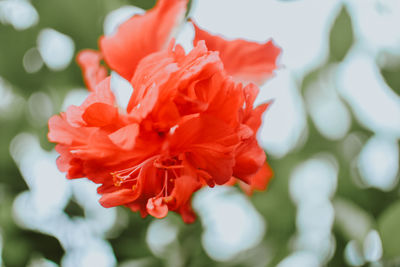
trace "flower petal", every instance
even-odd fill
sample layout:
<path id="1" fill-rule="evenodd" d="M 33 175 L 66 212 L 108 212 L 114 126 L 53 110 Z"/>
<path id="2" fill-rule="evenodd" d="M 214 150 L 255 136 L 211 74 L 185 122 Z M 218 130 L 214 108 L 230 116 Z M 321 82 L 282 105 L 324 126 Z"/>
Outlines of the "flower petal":
<path id="1" fill-rule="evenodd" d="M 253 195 L 251 194 L 255 191 L 254 190 L 262 191 L 266 189 L 268 185 L 269 182 L 273 176 L 273 171 L 266 161 L 264 164 L 258 172 L 250 178 L 250 183 L 248 184 L 245 183 L 241 181 L 240 180 L 239 184 L 242 189 L 247 195 Z"/>
<path id="2" fill-rule="evenodd" d="M 99 201 L 102 206 L 108 208 L 112 207 L 126 204 L 133 201 L 137 198 L 137 195 L 134 193 L 132 189 L 123 188 L 112 192 L 108 192 L 103 194 Z"/>
<path id="3" fill-rule="evenodd" d="M 175 183 L 174 188 L 171 195 L 172 195 L 175 200 L 174 205 L 174 209 L 183 205 L 187 203 L 190 199 L 194 192 L 201 188 L 201 183 L 194 177 L 189 176 L 187 175 L 186 175 L 178 177 L 175 181 Z"/>
<path id="4" fill-rule="evenodd" d="M 81 68 L 83 73 L 84 81 L 89 91 L 93 91 L 96 87 L 96 85 L 107 77 L 107 71 L 105 67 L 100 65 L 100 60 L 101 62 L 102 57 L 100 52 L 94 50 L 86 49 L 79 52 L 76 59 L 78 64 Z"/>
<path id="5" fill-rule="evenodd" d="M 115 101 L 115 97 L 110 88 L 110 85 L 111 77 L 109 76 L 102 81 L 98 84 L 97 84 L 95 89 L 88 97 L 80 107 L 85 108 L 89 106 L 94 103 L 103 103 L 111 105 L 114 105 Z"/>
<path id="6" fill-rule="evenodd" d="M 98 127 L 105 126 L 111 123 L 118 115 L 118 111 L 116 107 L 103 103 L 95 103 L 91 105 L 85 110 L 85 111 L 82 116 L 83 120 L 87 123 L 88 126 L 96 126 Z"/>
<path id="7" fill-rule="evenodd" d="M 232 168 L 235 162 L 234 158 L 235 150 L 240 141 L 238 135 L 233 128 L 224 122 L 212 116 L 205 115 L 189 119 L 179 125 L 169 142 L 171 154 L 177 154 L 184 151 L 188 161 L 196 168 L 201 171 L 204 171 L 211 175 L 216 184 L 223 184 L 231 178 L 232 174 Z"/>
<path id="8" fill-rule="evenodd" d="M 187 0 L 159 0 L 154 8 L 143 15 L 136 15 L 121 25 L 115 35 L 111 36 L 101 36 L 99 43 L 100 47 L 106 62 L 109 66 L 127 80 L 131 79 L 137 65 L 142 58 L 151 53 L 158 51 L 167 45 L 174 29 L 184 17 L 186 10 Z"/>
<path id="9" fill-rule="evenodd" d="M 52 142 L 67 145 L 71 145 L 76 143 L 82 140 L 86 140 L 88 136 L 93 133 L 94 129 L 84 128 L 77 128 L 73 127 L 66 121 L 65 114 L 61 112 L 61 115 L 55 115 L 50 118 L 48 123 L 49 129 L 48 138 L 50 142 Z"/>
<path id="10" fill-rule="evenodd" d="M 168 213 L 168 208 L 167 204 L 165 204 L 162 197 L 158 197 L 160 198 L 150 198 L 147 203 L 146 208 L 149 214 L 155 217 L 160 219 L 166 217 Z"/>
<path id="11" fill-rule="evenodd" d="M 243 142 L 238 148 L 236 152 L 235 165 L 233 171 L 233 176 L 237 177 L 245 182 L 250 183 L 250 176 L 254 175 L 261 167 L 265 161 L 266 157 L 264 150 L 259 146 L 255 138 L 251 138 Z"/>
<path id="12" fill-rule="evenodd" d="M 148 56 L 143 59 L 138 66 L 134 76 L 132 79 L 131 83 L 134 89 L 127 108 L 127 113 L 136 113 L 140 118 L 144 118 L 153 108 L 159 97 L 160 86 L 164 85 L 170 77 L 170 75 L 178 69 L 177 64 L 173 62 L 173 58 L 169 56 L 166 52 L 158 52 L 160 53 L 155 53 Z"/>
<path id="13" fill-rule="evenodd" d="M 179 208 L 178 212 L 181 216 L 183 221 L 186 223 L 192 223 L 195 221 L 196 217 L 196 215 L 193 210 L 190 203 L 189 202 L 183 205 Z"/>
<path id="14" fill-rule="evenodd" d="M 84 176 L 83 171 L 82 160 L 73 157 L 73 156 L 68 149 L 68 146 L 60 145 L 56 145 L 55 150 L 61 155 L 57 158 L 56 163 L 59 170 L 63 172 L 67 172 L 67 178 L 70 179 L 80 178 Z"/>
<path id="15" fill-rule="evenodd" d="M 273 102 L 274 101 L 270 101 L 266 103 L 260 105 L 253 109 L 253 105 L 259 91 L 259 88 L 255 85 L 251 83 L 244 88 L 245 106 L 244 110 L 243 111 L 243 119 L 242 123 L 247 125 L 249 127 L 256 133 L 261 125 L 262 121 L 262 116 L 263 114 L 269 107 Z"/>
<path id="16" fill-rule="evenodd" d="M 115 132 L 109 135 L 110 140 L 116 145 L 124 150 L 129 150 L 133 149 L 136 143 L 136 139 L 139 133 L 139 125 L 135 123 L 136 124 L 131 124 L 121 128 Z"/>
<path id="17" fill-rule="evenodd" d="M 195 28 L 195 35 L 194 44 L 204 39 L 209 50 L 214 51 L 219 51 L 221 59 L 227 72 L 238 80 L 248 82 L 254 82 L 261 85 L 265 80 L 271 76 L 273 72 L 277 67 L 277 59 L 281 51 L 271 40 L 263 44 L 247 41 L 242 39 L 238 39 L 230 41 L 224 39 L 218 36 L 212 35 L 204 30 L 200 29 L 196 24 L 192 22 Z"/>
<path id="18" fill-rule="evenodd" d="M 67 122 L 72 126 L 74 127 L 78 127 L 85 126 L 86 124 L 84 120 L 82 118 L 82 114 L 84 113 L 84 109 L 81 107 L 73 105 L 72 105 L 68 107 L 65 113 Z"/>

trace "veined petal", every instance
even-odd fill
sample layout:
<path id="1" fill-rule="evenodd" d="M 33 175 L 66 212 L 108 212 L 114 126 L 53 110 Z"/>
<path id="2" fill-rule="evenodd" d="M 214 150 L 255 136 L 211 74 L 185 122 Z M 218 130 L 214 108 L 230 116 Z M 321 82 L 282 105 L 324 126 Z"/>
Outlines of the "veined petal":
<path id="1" fill-rule="evenodd" d="M 196 24 L 192 22 L 195 28 L 195 35 L 194 44 L 204 39 L 209 50 L 214 51 L 219 51 L 221 59 L 228 74 L 234 77 L 235 79 L 246 82 L 254 82 L 261 85 L 265 80 L 271 76 L 277 67 L 277 59 L 281 51 L 271 40 L 263 44 L 248 41 L 240 39 L 229 41 L 221 37 L 213 35 L 199 28 Z"/>
<path id="2" fill-rule="evenodd" d="M 154 8 L 143 15 L 136 15 L 121 25 L 115 35 L 111 36 L 101 36 L 99 44 L 107 64 L 127 80 L 131 79 L 138 63 L 143 58 L 149 54 L 158 51 L 167 45 L 174 29 L 182 20 L 186 11 L 187 0 L 159 0 Z"/>

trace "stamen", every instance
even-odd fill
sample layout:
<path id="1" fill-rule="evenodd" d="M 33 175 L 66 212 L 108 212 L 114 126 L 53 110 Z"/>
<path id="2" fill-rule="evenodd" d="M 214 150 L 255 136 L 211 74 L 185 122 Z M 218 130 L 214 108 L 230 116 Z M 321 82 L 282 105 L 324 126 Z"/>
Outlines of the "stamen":
<path id="1" fill-rule="evenodd" d="M 164 192 L 164 197 L 166 197 L 167 191 L 166 192 L 167 184 L 168 176 L 168 172 L 166 169 L 164 172 L 164 180 L 163 187 L 157 195 L 156 198 L 160 197 Z"/>
<path id="2" fill-rule="evenodd" d="M 175 178 L 179 177 L 178 176 L 175 170 L 176 169 L 172 169 L 173 175 L 174 173 Z M 172 178 L 171 181 L 172 183 Z"/>
<path id="3" fill-rule="evenodd" d="M 114 172 L 110 173 L 113 177 L 114 185 L 116 186 L 120 186 L 122 183 L 130 181 L 134 181 L 138 178 L 136 177 L 131 177 L 134 173 L 142 167 L 142 166 L 140 165 Z"/>
<path id="4" fill-rule="evenodd" d="M 169 196 L 168 189 L 168 183 L 170 182 L 172 183 L 178 176 L 178 175 L 175 169 L 177 169 L 178 168 L 173 168 L 169 170 L 168 169 L 164 169 L 164 180 L 163 187 L 157 195 L 156 198 L 161 197 L 159 196 L 164 195 L 163 199 L 165 200 L 163 201 L 168 201 L 164 203 L 167 203 L 169 201 L 171 201 L 172 196 Z M 174 176 L 175 177 L 170 177 L 169 175 L 169 171 L 172 171 L 172 173 Z"/>
<path id="5" fill-rule="evenodd" d="M 167 197 L 168 191 L 168 172 L 169 171 L 165 170 L 165 181 L 164 179 L 165 190 L 164 197 Z"/>
<path id="6" fill-rule="evenodd" d="M 128 182 L 132 182 L 138 179 L 138 175 L 132 176 L 133 175 L 139 171 L 144 165 L 158 157 L 158 155 L 157 155 L 146 160 L 139 164 L 129 168 L 113 172 L 109 173 L 112 175 L 114 184 L 116 186 L 121 186 L 123 183 Z"/>

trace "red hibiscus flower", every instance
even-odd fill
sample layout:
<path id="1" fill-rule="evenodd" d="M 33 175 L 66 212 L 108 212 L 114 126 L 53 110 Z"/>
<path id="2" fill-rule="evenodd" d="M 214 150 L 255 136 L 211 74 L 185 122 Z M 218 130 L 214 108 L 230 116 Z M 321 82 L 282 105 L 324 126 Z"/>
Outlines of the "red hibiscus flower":
<path id="1" fill-rule="evenodd" d="M 71 106 L 63 113 L 53 116 L 49 121 L 49 140 L 57 144 L 56 149 L 60 154 L 57 163 L 60 170 L 66 172 L 69 179 L 86 177 L 99 185 L 98 192 L 101 196 L 100 203 L 105 207 L 124 205 L 144 216 L 149 214 L 158 218 L 165 217 L 169 211 L 179 212 L 185 222 L 193 222 L 195 217 L 190 204 L 190 199 L 194 192 L 205 186 L 232 184 L 238 181 L 247 193 L 264 189 L 273 173 L 265 161 L 267 157 L 256 141 L 256 134 L 261 124 L 261 117 L 269 104 L 252 107 L 259 89 L 252 81 L 258 83 L 270 76 L 276 67 L 276 60 L 280 50 L 270 42 L 261 44 L 240 40 L 228 41 L 207 33 L 196 26 L 195 46 L 187 55 L 180 45 L 171 40 L 171 34 L 184 18 L 187 0 L 160 0 L 153 9 L 142 15 L 136 15 L 120 26 L 115 36 L 100 37 L 100 51 L 85 50 L 78 55 L 77 60 L 82 69 L 85 82 L 91 93 L 81 106 Z M 100 64 L 103 59 L 109 68 L 128 80 L 134 89 L 126 108 L 119 106 L 111 89 L 107 68 Z"/>

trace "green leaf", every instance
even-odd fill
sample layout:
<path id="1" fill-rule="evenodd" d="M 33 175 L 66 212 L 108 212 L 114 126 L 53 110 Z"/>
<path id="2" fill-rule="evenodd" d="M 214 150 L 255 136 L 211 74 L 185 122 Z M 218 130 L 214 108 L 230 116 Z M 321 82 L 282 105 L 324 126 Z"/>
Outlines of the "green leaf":
<path id="1" fill-rule="evenodd" d="M 399 95 L 400 95 L 400 65 L 395 68 L 385 68 L 381 69 L 381 73 L 384 79 L 387 84 L 393 91 Z"/>
<path id="2" fill-rule="evenodd" d="M 378 226 L 380 234 L 382 239 L 384 255 L 385 259 L 392 259 L 390 258 L 400 257 L 400 248 L 399 244 L 400 236 L 400 229 L 399 225 L 400 219 L 400 201 L 397 202 L 388 207 L 383 213 L 380 217 L 378 221 Z"/>
<path id="3" fill-rule="evenodd" d="M 344 6 L 340 12 L 336 19 L 330 32 L 330 38 L 329 42 L 330 46 L 330 61 L 337 62 L 342 61 L 351 47 L 353 43 L 354 39 L 351 18 L 348 12 Z"/>

